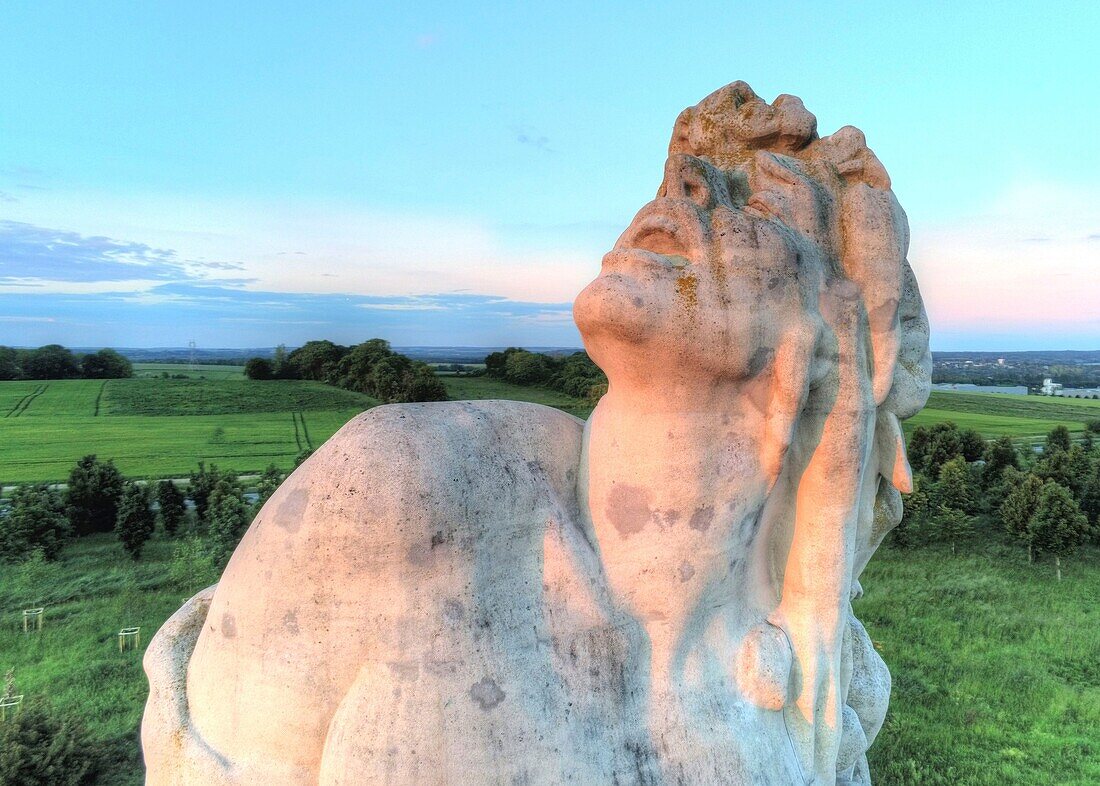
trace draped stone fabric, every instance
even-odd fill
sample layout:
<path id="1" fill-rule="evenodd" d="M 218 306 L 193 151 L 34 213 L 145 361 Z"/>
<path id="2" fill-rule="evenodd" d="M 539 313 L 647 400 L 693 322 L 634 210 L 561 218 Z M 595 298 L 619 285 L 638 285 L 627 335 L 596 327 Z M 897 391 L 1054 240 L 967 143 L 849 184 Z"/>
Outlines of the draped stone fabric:
<path id="1" fill-rule="evenodd" d="M 720 89 L 678 116 L 657 197 L 641 209 L 574 304 L 574 315 L 588 352 L 609 377 L 609 389 L 587 422 L 539 405 L 500 401 L 389 405 L 357 416 L 290 476 L 262 509 L 217 584 L 189 601 L 159 632 L 144 659 L 151 686 L 142 732 L 149 784 L 870 784 L 866 752 L 884 722 L 890 675 L 852 609 L 863 567 L 901 513 L 901 497 L 911 483 L 899 421 L 923 407 L 930 385 L 928 323 L 907 254 L 908 225 L 885 170 L 854 127 L 819 138 L 814 116 L 792 95 L 768 103 L 739 81 Z"/>

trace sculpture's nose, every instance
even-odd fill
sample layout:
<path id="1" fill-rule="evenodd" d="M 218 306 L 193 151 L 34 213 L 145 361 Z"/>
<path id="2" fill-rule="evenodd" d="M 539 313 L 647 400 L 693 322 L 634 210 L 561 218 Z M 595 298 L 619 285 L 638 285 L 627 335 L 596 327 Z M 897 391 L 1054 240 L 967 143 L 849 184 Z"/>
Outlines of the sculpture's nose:
<path id="1" fill-rule="evenodd" d="M 663 181 L 656 196 L 677 199 L 687 199 L 705 209 L 711 209 L 720 204 L 728 205 L 732 203 L 729 183 L 724 173 L 700 158 L 685 153 L 675 153 L 670 155 L 666 161 Z"/>

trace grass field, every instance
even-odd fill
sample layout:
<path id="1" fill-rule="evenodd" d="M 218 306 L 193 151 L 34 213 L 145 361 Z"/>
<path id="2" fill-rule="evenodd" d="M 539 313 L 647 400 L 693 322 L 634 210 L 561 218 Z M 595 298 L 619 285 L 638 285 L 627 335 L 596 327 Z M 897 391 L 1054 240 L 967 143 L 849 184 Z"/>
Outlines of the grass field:
<path id="1" fill-rule="evenodd" d="M 185 375 L 190 378 L 221 379 L 244 379 L 244 366 L 215 365 L 211 364 L 196 364 L 193 368 L 186 364 L 158 363 L 133 363 L 134 377 L 158 377 L 165 373 L 171 376 Z"/>
<path id="2" fill-rule="evenodd" d="M 294 381 L 254 382 L 239 376 L 239 367 L 211 366 L 222 378 L 34 381 L 0 382 L 0 484 L 63 480 L 76 460 L 88 453 L 114 459 L 124 474 L 137 477 L 185 476 L 201 459 L 238 472 L 260 472 L 269 462 L 288 469 L 301 449 L 318 447 L 354 415 L 378 403 L 370 397 L 314 382 Z M 905 424 L 907 429 L 947 420 L 975 429 L 990 439 L 1005 433 L 1024 441 L 1038 441 L 1055 426 L 1063 425 L 1078 433 L 1086 420 L 1100 418 L 1100 401 L 945 392 L 934 392 L 926 409 Z M 588 401 L 543 388 L 519 386 L 487 377 L 449 376 L 441 377 L 451 399 L 512 399 L 546 404 L 585 419 L 593 407 Z"/>
<path id="3" fill-rule="evenodd" d="M 872 773 L 882 786 L 1003 786 L 1007 784 L 1094 784 L 1100 782 L 1100 661 L 1100 568 L 1096 551 L 1068 561 L 1060 585 L 1048 564 L 1027 565 L 1023 553 L 993 545 L 956 555 L 933 547 L 915 550 L 880 549 L 861 579 L 867 593 L 855 606 L 892 673 L 894 685 L 889 717 L 871 753 Z M 115 762 L 99 783 L 126 786 L 142 782 L 137 730 L 147 690 L 138 653 L 118 653 L 117 632 L 122 626 L 141 625 L 143 644 L 191 591 L 170 579 L 171 542 L 157 537 L 137 564 L 125 557 L 112 535 L 86 537 L 67 546 L 60 564 L 34 579 L 17 567 L 0 565 L 0 670 L 14 667 L 19 691 L 28 703 L 47 700 L 82 717 Z M 21 610 L 33 604 L 46 606 L 43 632 L 24 635 L 20 629 Z"/>
<path id="4" fill-rule="evenodd" d="M 354 415 L 379 403 L 370 397 L 314 382 L 286 381 L 129 379 L 101 381 L 0 382 L 0 483 L 63 480 L 77 459 L 90 452 L 114 460 L 124 475 L 135 477 L 176 477 L 186 475 L 201 460 L 243 473 L 260 471 L 271 462 L 286 470 L 303 449 L 318 447 Z"/>

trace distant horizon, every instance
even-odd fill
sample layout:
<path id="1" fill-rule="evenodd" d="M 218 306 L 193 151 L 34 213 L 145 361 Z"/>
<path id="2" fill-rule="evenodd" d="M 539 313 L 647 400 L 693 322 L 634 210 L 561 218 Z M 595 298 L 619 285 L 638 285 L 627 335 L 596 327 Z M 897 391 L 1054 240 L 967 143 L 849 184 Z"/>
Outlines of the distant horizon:
<path id="1" fill-rule="evenodd" d="M 393 349 L 449 349 L 462 350 L 485 349 L 493 350 L 516 347 L 532 350 L 568 350 L 585 351 L 582 344 L 538 344 L 509 342 L 488 344 L 401 344 L 386 340 Z M 1092 348 L 1062 348 L 1048 347 L 1040 349 L 1008 349 L 1004 348 L 988 349 L 930 349 L 933 354 L 959 353 L 964 354 L 1033 354 L 1056 353 L 1100 353 L 1100 346 Z M 188 351 L 192 349 L 187 345 L 160 345 L 138 346 L 92 344 L 88 345 L 73 345 L 50 341 L 73 351 L 95 351 L 101 349 L 112 349 L 116 351 Z M 293 350 L 303 344 L 282 344 L 234 346 L 215 346 L 195 345 L 196 352 L 232 352 L 274 350 L 281 345 Z M 0 340 L 0 345 L 20 350 L 36 349 L 46 344 L 29 345 L 5 344 Z M 359 342 L 342 342 L 324 338 L 309 339 L 320 341 L 328 340 L 340 345 L 351 346 Z M 383 337 L 373 336 L 362 341 Z"/>

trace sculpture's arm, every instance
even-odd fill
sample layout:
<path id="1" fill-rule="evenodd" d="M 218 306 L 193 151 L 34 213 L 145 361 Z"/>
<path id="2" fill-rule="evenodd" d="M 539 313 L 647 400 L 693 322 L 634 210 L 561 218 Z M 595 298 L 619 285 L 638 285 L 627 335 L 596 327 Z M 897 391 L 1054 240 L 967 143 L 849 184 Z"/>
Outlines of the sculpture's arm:
<path id="1" fill-rule="evenodd" d="M 870 464 L 875 412 L 868 357 L 864 314 L 859 290 L 850 281 L 838 280 L 822 294 L 821 313 L 835 340 L 834 352 L 823 353 L 836 359 L 831 379 L 816 388 L 803 414 L 808 433 L 820 432 L 797 486 L 793 535 L 784 570 L 780 602 L 771 620 L 786 632 L 792 651 L 798 689 L 785 710 L 786 723 L 801 760 L 804 774 L 828 782 L 834 779 L 843 721 L 844 698 L 841 689 L 841 660 L 860 511 L 869 472 L 877 474 Z"/>

